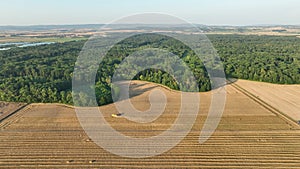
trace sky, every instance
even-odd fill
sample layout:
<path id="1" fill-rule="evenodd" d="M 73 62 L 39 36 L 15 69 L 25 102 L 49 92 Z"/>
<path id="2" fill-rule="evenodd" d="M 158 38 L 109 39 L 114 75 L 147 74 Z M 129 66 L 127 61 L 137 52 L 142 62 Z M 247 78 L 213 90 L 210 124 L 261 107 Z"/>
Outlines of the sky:
<path id="1" fill-rule="evenodd" d="M 147 12 L 155 12 L 173 15 L 181 18 L 191 23 L 211 25 L 267 25 L 271 24 L 290 25 L 300 25 L 300 0 L 0 0 L 0 25 L 39 25 L 84 24 L 99 24 L 108 23 L 119 18 L 130 15 Z"/>

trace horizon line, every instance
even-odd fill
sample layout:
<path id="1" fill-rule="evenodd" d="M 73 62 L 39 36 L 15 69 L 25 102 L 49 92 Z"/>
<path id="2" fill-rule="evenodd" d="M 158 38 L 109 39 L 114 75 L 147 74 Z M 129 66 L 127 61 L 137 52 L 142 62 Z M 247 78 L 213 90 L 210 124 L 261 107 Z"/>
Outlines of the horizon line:
<path id="1" fill-rule="evenodd" d="M 162 24 L 164 23 L 154 24 L 136 23 L 113 24 L 101 23 L 77 23 L 71 24 L 65 23 L 67 24 L 30 24 L 20 25 L 16 24 L 16 25 L 11 24 L 5 25 L 0 25 L 0 27 L 25 27 L 44 26 L 76 26 L 93 25 L 187 25 L 185 24 L 180 24 L 182 23 L 176 24 Z M 255 26 L 259 27 L 278 26 L 300 26 L 300 24 L 240 24 L 242 25 L 236 24 L 207 24 L 195 23 L 191 23 L 191 24 L 199 26 L 199 25 L 204 26 L 208 26 L 223 27 L 227 26 L 232 27 L 248 27 Z"/>

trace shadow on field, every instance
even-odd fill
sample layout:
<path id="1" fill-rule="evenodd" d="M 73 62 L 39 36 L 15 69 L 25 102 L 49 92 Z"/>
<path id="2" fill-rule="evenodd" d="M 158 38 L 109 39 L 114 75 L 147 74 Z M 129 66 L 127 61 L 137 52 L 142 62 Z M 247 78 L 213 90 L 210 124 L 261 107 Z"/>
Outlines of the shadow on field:
<path id="1" fill-rule="evenodd" d="M 123 82 L 119 82 L 116 84 L 120 89 L 120 94 L 118 98 L 115 99 L 118 101 L 120 101 L 128 99 L 129 96 L 129 99 L 143 94 L 146 92 L 150 91 L 158 87 L 159 86 L 154 84 L 154 87 L 151 83 L 151 85 L 149 85 L 150 83 L 145 82 L 141 84 L 139 84 L 135 82 L 130 82 L 127 81 Z M 127 93 L 126 92 L 128 88 L 128 84 L 129 86 L 129 94 Z"/>

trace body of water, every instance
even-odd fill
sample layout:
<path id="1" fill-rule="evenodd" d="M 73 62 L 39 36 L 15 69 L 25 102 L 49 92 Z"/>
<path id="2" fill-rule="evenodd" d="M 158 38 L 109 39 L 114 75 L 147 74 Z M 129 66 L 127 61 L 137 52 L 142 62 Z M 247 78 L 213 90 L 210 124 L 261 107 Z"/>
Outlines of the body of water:
<path id="1" fill-rule="evenodd" d="M 4 43 L 0 44 L 0 51 L 9 50 L 13 48 L 21 48 L 28 47 L 37 46 L 46 45 L 53 44 L 56 42 L 32 42 L 34 43 L 26 42 L 12 42 L 14 43 L 8 42 L 10 43 Z"/>

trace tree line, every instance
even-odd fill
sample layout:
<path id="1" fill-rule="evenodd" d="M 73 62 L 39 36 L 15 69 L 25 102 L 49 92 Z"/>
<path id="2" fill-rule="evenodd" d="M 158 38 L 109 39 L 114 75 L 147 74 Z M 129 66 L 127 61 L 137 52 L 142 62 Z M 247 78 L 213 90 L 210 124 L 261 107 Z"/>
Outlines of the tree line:
<path id="1" fill-rule="evenodd" d="M 4 101 L 25 102 L 56 102 L 69 104 L 73 104 L 72 95 L 72 74 L 76 60 L 85 42 L 86 41 L 75 41 L 71 42 L 61 43 L 40 46 L 23 48 L 16 48 L 5 51 L 0 51 L 0 100 Z M 210 35 L 208 37 L 216 49 L 224 65 L 226 76 L 228 77 L 283 84 L 300 84 L 300 38 L 288 36 L 278 36 Z M 182 43 L 174 39 L 159 35 L 153 34 L 137 35 L 115 45 L 107 54 L 99 66 L 95 82 L 95 88 L 98 105 L 102 105 L 107 104 L 112 102 L 111 93 L 111 87 L 115 92 L 119 92 L 117 88 L 111 86 L 111 78 L 121 62 L 133 52 L 146 48 L 158 48 L 170 51 L 176 55 L 185 62 L 193 73 L 199 86 L 199 91 L 207 91 L 211 90 L 211 84 L 206 70 L 202 62 L 198 59 L 193 51 Z M 138 73 L 133 79 L 140 80 L 149 81 L 165 85 L 173 89 L 178 90 L 182 85 L 178 83 L 174 77 L 167 72 L 157 69 L 148 69 Z M 178 74 L 184 74 L 184 71 L 179 71 Z M 186 84 L 192 86 L 188 81 Z"/>

